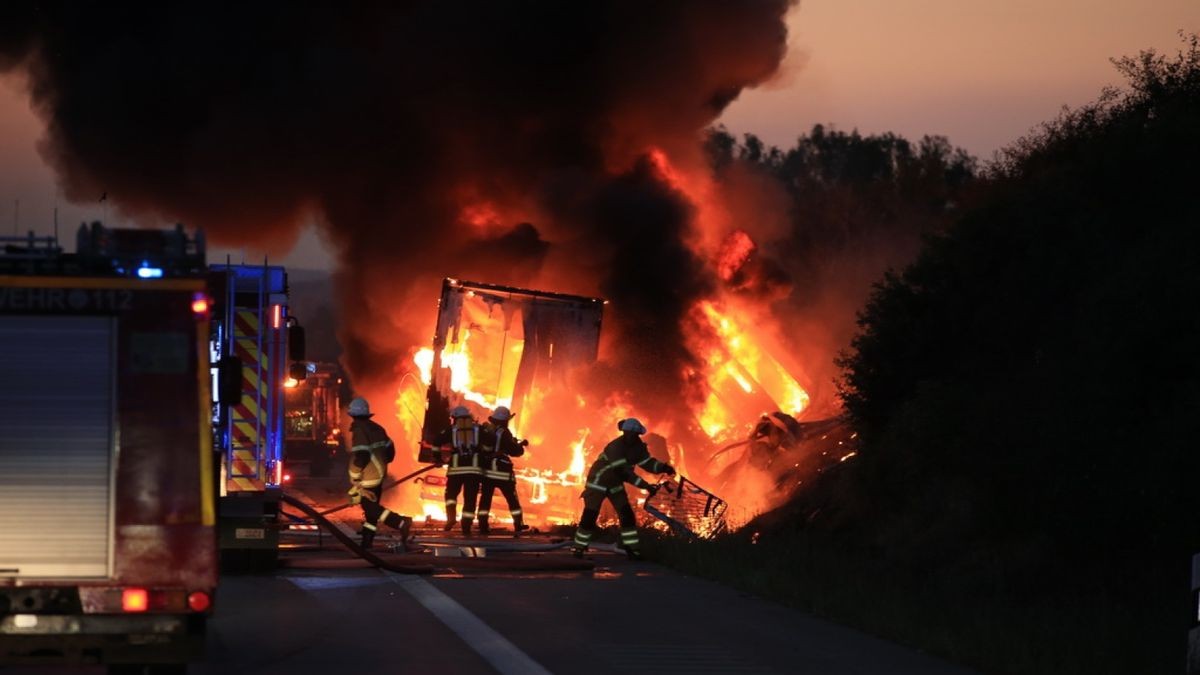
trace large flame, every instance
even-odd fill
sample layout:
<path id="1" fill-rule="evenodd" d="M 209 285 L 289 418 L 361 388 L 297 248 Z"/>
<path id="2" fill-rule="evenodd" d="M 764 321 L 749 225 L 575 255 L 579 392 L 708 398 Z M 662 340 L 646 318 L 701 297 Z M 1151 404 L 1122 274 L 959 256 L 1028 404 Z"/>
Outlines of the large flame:
<path id="1" fill-rule="evenodd" d="M 576 390 L 565 380 L 538 383 L 520 400 L 520 411 L 510 424 L 515 433 L 531 441 L 525 455 L 516 460 L 520 495 L 532 523 L 571 523 L 578 517 L 578 498 L 589 464 L 616 432 L 615 421 L 637 415 L 652 431 L 667 438 L 657 446 L 680 471 L 686 471 L 685 452 L 701 480 L 721 466 L 709 464 L 718 448 L 748 437 L 765 412 L 799 416 L 810 406 L 810 395 L 784 364 L 792 362 L 767 308 L 753 306 L 746 299 L 717 294 L 697 302 L 687 316 L 687 348 L 695 357 L 697 372 L 684 373 L 690 381 L 703 383 L 703 395 L 689 412 L 700 435 L 683 435 L 672 441 L 673 429 L 668 424 L 658 427 L 631 405 L 625 392 Z M 433 348 L 414 349 L 411 367 L 415 374 L 397 396 L 398 412 L 410 431 L 415 408 L 424 409 L 413 382 L 417 380 L 426 387 L 438 377 L 433 371 L 436 362 L 449 371 L 449 387 L 458 399 L 476 405 L 480 416 L 499 405 L 512 406 L 515 379 L 524 344 L 519 321 L 509 317 L 502 327 L 492 307 L 476 300 L 464 302 L 461 326 L 447 341 L 436 360 Z M 716 242 L 707 255 L 719 280 L 730 281 L 757 249 L 749 233 L 734 228 L 723 235 L 702 232 L 695 245 Z M 655 149 L 649 157 L 664 180 L 685 193 L 701 208 L 697 219 L 713 227 L 721 219 L 704 210 L 712 192 L 702 179 L 674 167 L 665 153 Z M 739 492 L 759 495 L 771 492 L 769 476 L 750 476 L 747 481 L 766 481 L 759 485 L 740 485 Z M 463 211 L 484 222 L 493 214 L 486 209 L 470 207 Z M 443 512 L 440 504 L 422 504 L 421 509 L 429 518 Z M 505 510 L 493 500 L 493 512 Z M 437 499 L 423 491 L 423 500 Z"/>

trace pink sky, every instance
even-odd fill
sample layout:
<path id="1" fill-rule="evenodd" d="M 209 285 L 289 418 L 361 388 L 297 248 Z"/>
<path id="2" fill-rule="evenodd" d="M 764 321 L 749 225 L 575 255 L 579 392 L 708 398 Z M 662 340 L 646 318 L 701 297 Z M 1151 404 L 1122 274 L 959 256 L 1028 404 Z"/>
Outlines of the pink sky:
<path id="1" fill-rule="evenodd" d="M 984 159 L 1037 124 L 1055 116 L 1063 105 L 1077 106 L 1094 98 L 1103 86 L 1121 83 L 1108 59 L 1152 47 L 1173 55 L 1181 45 L 1177 31 L 1200 32 L 1200 0 L 805 0 L 789 19 L 791 50 L 784 72 L 771 84 L 743 94 L 720 119 L 733 133 L 753 132 L 772 144 L 786 147 L 817 122 L 869 133 L 892 131 L 911 138 L 938 133 Z M 13 233 L 14 200 L 20 200 L 19 229 L 50 233 L 55 205 L 59 208 L 60 236 L 67 240 L 81 221 L 99 218 L 111 223 L 115 217 L 100 205 L 68 204 L 59 197 L 53 175 L 35 150 L 42 126 L 30 109 L 16 81 L 0 78 L 0 233 Z M 303 267 L 329 267 L 330 261 L 318 238 L 310 232 L 283 263 Z M 246 252 L 251 260 L 261 254 Z"/>

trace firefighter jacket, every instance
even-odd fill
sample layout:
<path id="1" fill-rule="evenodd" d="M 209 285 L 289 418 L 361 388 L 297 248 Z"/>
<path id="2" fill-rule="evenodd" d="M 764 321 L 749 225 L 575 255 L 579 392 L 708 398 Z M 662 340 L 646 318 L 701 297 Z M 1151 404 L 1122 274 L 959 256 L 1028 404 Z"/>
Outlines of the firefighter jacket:
<path id="1" fill-rule="evenodd" d="M 466 476 L 474 475 L 482 477 L 484 473 L 480 456 L 481 426 L 469 420 L 467 424 L 457 424 L 443 431 L 435 437 L 432 444 L 439 448 L 448 448 L 450 452 L 447 472 L 447 476 L 461 475 Z"/>
<path id="2" fill-rule="evenodd" d="M 387 465 L 394 459 L 395 453 L 393 443 L 381 425 L 366 418 L 356 418 L 351 425 L 352 440 L 351 457 L 349 464 L 349 477 L 352 483 L 358 484 L 364 488 L 373 488 L 381 485 L 387 473 Z"/>
<path id="3" fill-rule="evenodd" d="M 515 482 L 514 466 L 511 458 L 520 456 L 524 454 L 524 445 L 516 440 L 512 433 L 507 427 L 494 424 L 490 422 L 481 427 L 481 458 L 485 477 L 493 480 L 507 482 Z"/>
<path id="4" fill-rule="evenodd" d="M 642 489 L 650 487 L 649 483 L 636 474 L 632 467 L 636 466 L 653 473 L 663 473 L 667 471 L 668 465 L 652 457 L 646 444 L 639 437 L 623 435 L 610 442 L 590 468 L 587 477 L 586 488 L 607 493 L 615 493 L 624 490 L 624 483 L 629 482 Z"/>

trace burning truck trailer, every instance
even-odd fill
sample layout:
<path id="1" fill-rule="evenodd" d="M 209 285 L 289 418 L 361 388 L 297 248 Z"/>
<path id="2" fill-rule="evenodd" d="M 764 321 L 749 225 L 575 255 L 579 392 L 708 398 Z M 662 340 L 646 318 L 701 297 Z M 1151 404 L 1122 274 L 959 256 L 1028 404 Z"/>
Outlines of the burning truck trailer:
<path id="1" fill-rule="evenodd" d="M 496 406 L 507 406 L 513 413 L 512 432 L 530 443 L 524 455 L 516 460 L 517 491 L 528 521 L 544 525 L 571 522 L 577 514 L 577 498 L 586 472 L 587 426 L 578 414 L 580 406 L 573 382 L 583 369 L 596 362 L 605 301 L 601 299 L 451 279 L 443 280 L 432 349 L 420 349 L 412 360 L 421 380 L 411 380 L 401 390 L 399 406 L 402 421 L 419 441 L 418 460 L 423 463 L 438 463 L 438 452 L 429 444 L 448 424 L 450 409 L 460 405 L 467 407 L 478 421 L 484 421 Z M 431 474 L 421 479 L 420 506 L 427 520 L 446 520 L 443 502 L 445 475 Z M 492 522 L 511 522 L 501 505 Z"/>
<path id="2" fill-rule="evenodd" d="M 576 522 L 581 507 L 579 499 L 590 463 L 615 434 L 617 420 L 632 413 L 616 396 L 590 401 L 580 379 L 587 369 L 596 363 L 605 304 L 604 299 L 449 279 L 443 281 L 432 348 L 419 349 L 412 360 L 416 373 L 402 384 L 397 401 L 398 415 L 410 438 L 417 441 L 419 462 L 437 465 L 442 459 L 430 441 L 448 426 L 450 409 L 464 405 L 477 420 L 484 421 L 496 406 L 506 406 L 514 413 L 510 427 L 516 436 L 530 441 L 524 455 L 516 460 L 518 493 L 527 522 L 543 527 Z M 676 532 L 702 536 L 714 534 L 724 527 L 725 502 L 681 476 L 646 504 L 646 512 Z M 420 480 L 418 513 L 424 513 L 427 523 L 446 520 L 443 498 L 446 475 L 428 473 Z M 492 507 L 492 523 L 512 522 L 498 496 Z M 652 452 L 669 461 L 665 438 L 650 436 Z"/>

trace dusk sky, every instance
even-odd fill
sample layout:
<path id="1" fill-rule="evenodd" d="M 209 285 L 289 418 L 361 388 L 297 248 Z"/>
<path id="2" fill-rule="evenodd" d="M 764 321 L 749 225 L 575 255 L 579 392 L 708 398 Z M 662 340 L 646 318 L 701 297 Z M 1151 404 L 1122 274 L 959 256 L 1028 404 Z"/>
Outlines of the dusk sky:
<path id="1" fill-rule="evenodd" d="M 1076 106 L 1095 98 L 1103 86 L 1121 83 L 1109 59 L 1148 48 L 1172 54 L 1181 46 L 1177 31 L 1200 32 L 1200 0 L 1007 0 L 1000 2 L 977 0 L 805 0 L 789 19 L 791 49 L 783 71 L 771 84 L 742 94 L 719 121 L 736 134 L 753 132 L 771 144 L 787 147 L 817 122 L 873 134 L 890 130 L 913 139 L 939 133 L 982 159 L 1058 113 L 1063 105 Z M 42 128 L 16 80 L 0 78 L 0 232 L 13 233 L 15 200 L 19 200 L 19 231 L 51 232 L 54 207 L 59 209 L 60 236 L 72 234 L 80 221 L 99 218 L 112 223 L 116 217 L 100 204 L 70 204 L 59 198 L 53 174 L 35 148 Z M 283 262 L 298 267 L 328 267 L 330 258 L 311 232 Z"/>

